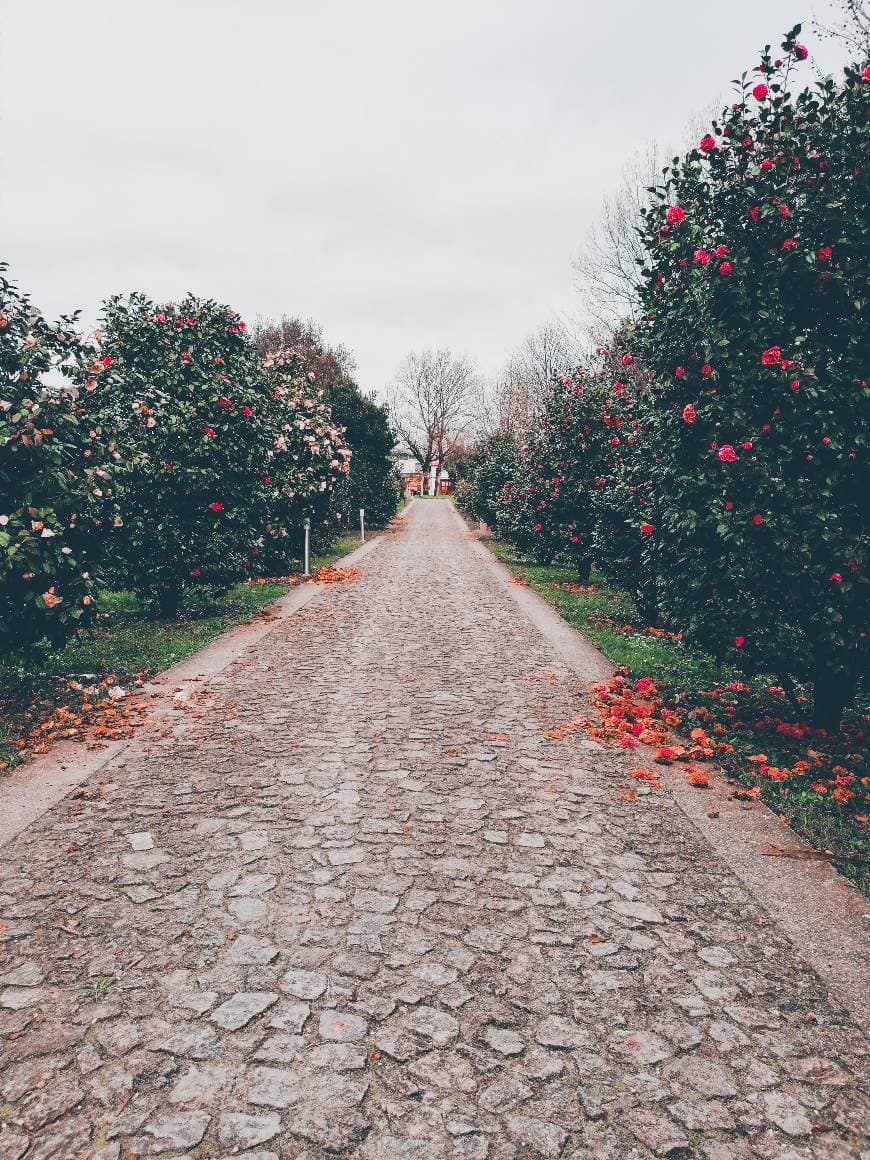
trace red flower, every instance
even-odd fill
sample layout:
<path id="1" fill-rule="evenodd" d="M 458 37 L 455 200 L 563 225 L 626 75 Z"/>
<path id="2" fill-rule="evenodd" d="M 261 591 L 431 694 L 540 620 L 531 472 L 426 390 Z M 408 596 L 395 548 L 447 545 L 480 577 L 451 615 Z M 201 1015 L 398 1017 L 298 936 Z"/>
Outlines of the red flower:
<path id="1" fill-rule="evenodd" d="M 186 351 L 181 354 L 181 360 L 187 362 L 191 361 L 191 353 Z"/>
<path id="2" fill-rule="evenodd" d="M 758 83 L 752 90 L 752 94 L 755 99 L 760 101 L 767 97 L 769 92 L 768 87 L 762 83 Z"/>
<path id="3" fill-rule="evenodd" d="M 733 510 L 733 503 L 730 501 L 725 501 L 724 505 L 725 509 L 725 510 L 729 511 Z"/>
<path id="4" fill-rule="evenodd" d="M 216 513 L 222 511 L 224 506 L 222 502 L 218 501 L 213 501 L 209 506 L 210 510 Z"/>
<path id="5" fill-rule="evenodd" d="M 201 575 L 201 571 L 198 567 L 194 569 L 190 570 L 189 575 L 192 577 L 198 577 Z"/>
<path id="6" fill-rule="evenodd" d="M 610 445 L 613 446 L 619 445 L 620 441 L 618 437 L 614 436 L 610 441 Z"/>
<path id="7" fill-rule="evenodd" d="M 732 263 L 725 261 L 721 263 L 719 270 L 719 274 L 722 276 L 729 276 L 733 269 Z"/>
<path id="8" fill-rule="evenodd" d="M 755 526 L 760 526 L 763 522 L 763 518 L 760 513 L 755 513 L 752 518 L 752 521 Z"/>
<path id="9" fill-rule="evenodd" d="M 172 464 L 168 462 L 165 462 L 163 466 L 164 466 L 164 469 L 168 471 L 172 469 Z"/>
<path id="10" fill-rule="evenodd" d="M 736 635 L 734 641 L 735 647 L 739 649 L 744 647 L 745 643 L 745 636 L 741 635 Z"/>
<path id="11" fill-rule="evenodd" d="M 629 353 L 627 353 L 622 356 L 622 364 L 625 366 L 630 366 L 633 362 L 633 356 Z"/>
<path id="12" fill-rule="evenodd" d="M 713 374 L 713 369 L 712 365 L 708 363 L 704 363 L 700 368 L 700 372 L 703 377 L 709 377 Z"/>
<path id="13" fill-rule="evenodd" d="M 685 219 L 685 212 L 679 205 L 671 205 L 666 211 L 666 220 L 671 225 L 678 225 Z"/>
<path id="14" fill-rule="evenodd" d="M 534 530 L 539 533 L 542 529 L 542 525 L 538 523 L 534 525 Z"/>
<path id="15" fill-rule="evenodd" d="M 819 262 L 829 262 L 832 256 L 832 248 L 829 246 L 821 246 L 817 252 L 817 258 Z"/>
<path id="16" fill-rule="evenodd" d="M 714 151 L 717 147 L 715 138 L 712 135 L 708 134 L 701 139 L 699 145 L 700 151 L 708 153 Z"/>
<path id="17" fill-rule="evenodd" d="M 684 377 L 685 372 L 683 366 L 677 366 L 674 371 L 675 377 L 680 378 Z"/>
<path id="18" fill-rule="evenodd" d="M 213 438 L 216 436 L 216 430 L 209 426 L 203 427 L 203 432 L 206 437 Z"/>
<path id="19" fill-rule="evenodd" d="M 651 534 L 655 530 L 655 526 L 650 523 L 644 523 L 640 524 L 640 529 L 643 535 L 647 535 Z"/>
<path id="20" fill-rule="evenodd" d="M 762 353 L 761 358 L 762 365 L 769 366 L 778 366 L 782 360 L 782 355 L 781 348 L 777 346 L 773 346 Z"/>
<path id="21" fill-rule="evenodd" d="M 245 417 L 251 417 L 253 413 L 251 408 L 247 405 L 242 407 L 242 412 Z"/>
<path id="22" fill-rule="evenodd" d="M 793 54 L 800 60 L 806 60 L 808 56 L 808 49 L 803 45 L 797 42 L 792 49 Z"/>
<path id="23" fill-rule="evenodd" d="M 701 264 L 705 266 L 709 263 L 711 257 L 710 253 L 703 249 L 699 249 L 694 252 L 693 258 L 695 264 Z"/>
<path id="24" fill-rule="evenodd" d="M 772 169 L 774 164 L 772 160 L 768 158 L 764 158 L 761 163 L 761 170 L 768 171 Z"/>
<path id="25" fill-rule="evenodd" d="M 865 81 L 870 81 L 870 63 L 864 67 L 862 75 Z"/>
<path id="26" fill-rule="evenodd" d="M 754 222 L 758 222 L 760 215 L 760 206 L 753 206 L 749 212 L 750 219 Z"/>
<path id="27" fill-rule="evenodd" d="M 724 257 L 727 252 L 727 246 L 723 244 L 719 244 L 713 251 L 713 256 L 720 258 Z"/>
<path id="28" fill-rule="evenodd" d="M 694 423 L 696 419 L 696 411 L 693 404 L 689 403 L 682 409 L 682 417 L 685 422 L 690 425 Z"/>
<path id="29" fill-rule="evenodd" d="M 790 208 L 786 205 L 780 205 L 778 208 L 779 212 L 782 217 L 786 218 L 790 216 Z"/>
<path id="30" fill-rule="evenodd" d="M 751 441 L 743 441 L 742 446 L 743 450 L 748 451 L 752 449 L 753 445 Z"/>
<path id="31" fill-rule="evenodd" d="M 786 238 L 783 243 L 783 249 L 786 251 L 791 251 L 797 248 L 799 244 L 797 240 L 790 238 Z"/>
<path id="32" fill-rule="evenodd" d="M 217 404 L 220 408 L 224 409 L 232 407 L 232 401 L 225 397 L 221 397 L 217 400 Z"/>
<path id="33" fill-rule="evenodd" d="M 843 579 L 842 575 L 838 572 L 834 572 L 829 576 L 829 581 L 833 583 L 842 583 Z"/>
<path id="34" fill-rule="evenodd" d="M 737 461 L 738 457 L 733 446 L 729 444 L 725 444 L 718 450 L 718 458 L 723 462 L 732 463 Z"/>
<path id="35" fill-rule="evenodd" d="M 108 355 L 104 355 L 101 360 L 103 366 L 107 367 L 111 366 L 113 362 L 113 358 Z"/>

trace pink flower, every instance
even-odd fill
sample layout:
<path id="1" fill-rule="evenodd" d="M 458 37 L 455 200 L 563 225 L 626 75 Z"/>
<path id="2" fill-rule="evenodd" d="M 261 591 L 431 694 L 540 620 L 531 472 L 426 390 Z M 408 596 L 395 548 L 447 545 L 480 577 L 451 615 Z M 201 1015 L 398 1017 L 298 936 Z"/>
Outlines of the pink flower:
<path id="1" fill-rule="evenodd" d="M 838 572 L 834 572 L 829 576 L 829 581 L 833 583 L 842 583 L 843 579 L 842 575 Z"/>
<path id="2" fill-rule="evenodd" d="M 702 152 L 708 153 L 714 151 L 717 147 L 715 138 L 711 135 L 707 134 L 700 140 L 699 147 Z"/>
<path id="3" fill-rule="evenodd" d="M 733 267 L 731 263 L 727 261 L 721 263 L 719 270 L 719 274 L 724 277 L 728 276 L 733 272 Z"/>
<path id="4" fill-rule="evenodd" d="M 533 526 L 535 527 L 534 528 L 535 532 L 539 532 L 542 530 L 542 526 L 539 522 Z"/>
<path id="5" fill-rule="evenodd" d="M 762 365 L 769 366 L 778 366 L 782 360 L 781 348 L 777 346 L 773 346 L 762 353 L 761 358 Z"/>
<path id="6" fill-rule="evenodd" d="M 737 454 L 733 446 L 729 444 L 725 444 L 718 450 L 718 458 L 723 462 L 732 463 L 738 460 Z"/>
<path id="7" fill-rule="evenodd" d="M 733 503 L 730 501 L 725 501 L 724 506 L 725 510 L 729 511 L 733 510 Z"/>
<path id="8" fill-rule="evenodd" d="M 190 353 L 186 351 L 181 354 L 181 360 L 187 362 L 191 361 L 192 357 Z"/>
<path id="9" fill-rule="evenodd" d="M 742 635 L 736 635 L 734 641 L 735 647 L 739 649 L 744 647 L 746 638 Z"/>
<path id="10" fill-rule="evenodd" d="M 752 521 L 755 526 L 760 526 L 763 522 L 763 518 L 760 513 L 755 513 L 752 518 Z"/>
<path id="11" fill-rule="evenodd" d="M 610 441 L 610 445 L 613 446 L 619 445 L 620 441 L 618 437 L 614 436 Z"/>
<path id="12" fill-rule="evenodd" d="M 865 81 L 870 81 L 870 63 L 864 67 L 862 75 Z"/>
<path id="13" fill-rule="evenodd" d="M 189 575 L 195 578 L 201 576 L 201 571 L 198 567 L 190 570 Z"/>
<path id="14" fill-rule="evenodd" d="M 673 205 L 668 207 L 666 214 L 666 221 L 671 225 L 678 225 L 685 219 L 685 211 L 678 205 Z"/>
<path id="15" fill-rule="evenodd" d="M 224 507 L 223 503 L 219 501 L 215 501 L 208 505 L 211 510 L 216 513 L 222 511 Z"/>
<path id="16" fill-rule="evenodd" d="M 792 49 L 793 54 L 800 60 L 806 60 L 808 56 L 808 49 L 803 45 L 797 42 Z"/>
<path id="17" fill-rule="evenodd" d="M 251 417 L 253 413 L 251 408 L 246 405 L 242 407 L 242 412 L 245 417 Z"/>
<path id="18" fill-rule="evenodd" d="M 783 241 L 783 249 L 788 252 L 793 250 L 797 248 L 799 243 L 796 239 L 788 238 Z"/>
<path id="19" fill-rule="evenodd" d="M 768 87 L 762 83 L 758 83 L 752 90 L 752 94 L 755 99 L 760 101 L 767 97 L 769 92 Z"/>
<path id="20" fill-rule="evenodd" d="M 684 377 L 685 372 L 683 366 L 677 366 L 674 371 L 675 377 L 680 378 Z"/>
<path id="21" fill-rule="evenodd" d="M 627 366 L 632 365 L 633 361 L 633 356 L 629 353 L 627 353 L 622 356 L 622 365 Z"/>
<path id="22" fill-rule="evenodd" d="M 711 376 L 713 372 L 713 366 L 708 363 L 704 363 L 700 368 L 700 372 L 702 376 L 706 378 Z"/>
<path id="23" fill-rule="evenodd" d="M 112 365 L 113 361 L 113 357 L 106 355 L 102 357 L 101 361 L 104 367 L 108 367 Z"/>
<path id="24" fill-rule="evenodd" d="M 689 403 L 682 409 L 682 417 L 685 422 L 690 425 L 694 423 L 696 419 L 696 411 L 693 404 Z"/>
<path id="25" fill-rule="evenodd" d="M 655 526 L 650 523 L 644 523 L 640 524 L 640 529 L 643 535 L 647 535 L 651 534 L 655 530 Z"/>
<path id="26" fill-rule="evenodd" d="M 749 441 L 743 441 L 742 446 L 743 450 L 747 451 L 752 450 L 753 444 Z"/>
<path id="27" fill-rule="evenodd" d="M 709 263 L 711 257 L 710 253 L 703 249 L 697 249 L 694 253 L 693 258 L 695 264 L 701 264 L 705 266 Z"/>

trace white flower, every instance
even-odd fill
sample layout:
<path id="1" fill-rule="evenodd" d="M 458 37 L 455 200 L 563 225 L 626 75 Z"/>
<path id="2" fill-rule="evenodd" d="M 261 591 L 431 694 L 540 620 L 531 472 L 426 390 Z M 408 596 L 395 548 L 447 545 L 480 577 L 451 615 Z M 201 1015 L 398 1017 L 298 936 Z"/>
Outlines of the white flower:
<path id="1" fill-rule="evenodd" d="M 4 514 L 0 516 L 0 526 L 6 526 L 9 522 L 9 516 Z"/>
<path id="2" fill-rule="evenodd" d="M 41 532 L 41 538 L 52 538 L 55 536 L 55 532 L 49 528 L 45 527 Z"/>

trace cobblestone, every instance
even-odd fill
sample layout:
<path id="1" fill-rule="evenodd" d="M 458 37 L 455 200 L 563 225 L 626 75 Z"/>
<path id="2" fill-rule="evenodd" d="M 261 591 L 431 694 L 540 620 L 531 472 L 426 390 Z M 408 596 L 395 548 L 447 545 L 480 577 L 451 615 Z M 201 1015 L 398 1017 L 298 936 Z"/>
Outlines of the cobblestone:
<path id="1" fill-rule="evenodd" d="M 653 1156 L 803 1160 L 867 1158 L 866 1041 L 783 934 L 665 793 L 623 802 L 624 758 L 573 733 L 556 742 L 545 731 L 582 716 L 586 686 L 517 607 L 508 589 L 480 559 L 445 501 L 424 501 L 363 562 L 358 583 L 331 586 L 211 681 L 201 704 L 117 754 L 89 783 L 100 790 L 62 801 L 4 849 L 0 869 L 0 1156 L 18 1160 L 136 1156 L 316 1160 L 332 1156 L 424 1160 L 625 1160 Z"/>

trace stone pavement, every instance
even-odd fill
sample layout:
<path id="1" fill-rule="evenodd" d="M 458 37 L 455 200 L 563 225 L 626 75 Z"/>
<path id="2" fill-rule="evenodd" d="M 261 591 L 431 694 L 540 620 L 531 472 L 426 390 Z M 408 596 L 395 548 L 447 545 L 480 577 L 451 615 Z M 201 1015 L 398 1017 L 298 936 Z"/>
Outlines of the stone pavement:
<path id="1" fill-rule="evenodd" d="M 446 501 L 426 500 L 366 558 L 357 583 L 330 588 L 212 681 L 202 704 L 133 744 L 0 852 L 0 1156 L 2 1160 L 140 1156 L 499 1160 L 539 1157 L 627 1158 L 657 1156 L 867 1158 L 868 1103 L 858 1090 L 867 1044 L 796 951 L 666 794 L 620 802 L 621 756 L 596 748 L 578 732 L 557 743 L 543 731 L 577 715 L 581 686 L 476 554 Z"/>

